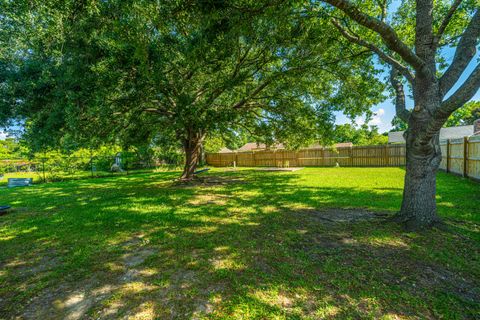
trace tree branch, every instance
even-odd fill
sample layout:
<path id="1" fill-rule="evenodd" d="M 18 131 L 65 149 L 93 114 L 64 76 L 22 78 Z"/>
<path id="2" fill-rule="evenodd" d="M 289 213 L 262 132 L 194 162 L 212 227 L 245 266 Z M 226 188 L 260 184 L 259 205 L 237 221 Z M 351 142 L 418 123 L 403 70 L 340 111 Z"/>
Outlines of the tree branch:
<path id="1" fill-rule="evenodd" d="M 398 71 L 393 66 L 390 75 L 390 80 L 391 84 L 394 89 L 396 94 L 395 105 L 396 115 L 402 120 L 408 123 L 410 116 L 410 112 L 406 108 L 405 98 L 404 87 L 400 80 L 398 78 L 399 74 Z"/>
<path id="2" fill-rule="evenodd" d="M 435 58 L 433 24 L 433 0 L 415 0 L 415 54 L 423 60 L 426 66 L 425 70 L 429 70 L 424 74 L 429 76 L 432 80 L 436 78 L 435 69 L 436 71 Z"/>
<path id="3" fill-rule="evenodd" d="M 379 6 L 380 6 L 381 12 L 380 20 L 384 23 L 387 16 L 387 1 L 385 0 L 382 1 L 376 1 Z"/>
<path id="4" fill-rule="evenodd" d="M 397 53 L 418 72 L 423 72 L 424 61 L 417 56 L 398 36 L 392 27 L 385 23 L 360 11 L 357 7 L 348 0 L 322 0 L 325 2 L 341 10 L 352 19 L 361 25 L 370 29 L 378 33 L 382 38 L 387 47 L 391 50 Z"/>
<path id="5" fill-rule="evenodd" d="M 401 64 L 400 62 L 384 52 L 379 48 L 373 44 L 366 41 L 362 39 L 358 36 L 349 32 L 341 26 L 339 22 L 335 19 L 333 19 L 332 22 L 335 26 L 345 38 L 352 42 L 369 49 L 375 53 L 384 61 L 389 64 L 400 72 L 413 84 L 414 79 L 413 75 L 408 68 Z"/>
<path id="6" fill-rule="evenodd" d="M 440 107 L 434 112 L 432 121 L 427 128 L 424 134 L 420 137 L 422 141 L 427 141 L 433 137 L 442 127 L 452 113 L 471 99 L 476 93 L 480 87 L 480 64 L 479 64 L 464 83 L 453 95 L 443 102 Z"/>
<path id="7" fill-rule="evenodd" d="M 440 92 L 443 97 L 455 84 L 476 53 L 476 47 L 480 33 L 480 9 L 477 10 L 464 32 L 460 40 L 454 56 L 454 58 L 450 66 L 440 79 Z"/>
<path id="8" fill-rule="evenodd" d="M 247 97 L 242 99 L 231 107 L 234 109 L 238 109 L 242 107 L 244 105 L 253 97 L 254 97 L 264 89 L 271 81 L 267 80 L 261 84 Z"/>
<path id="9" fill-rule="evenodd" d="M 460 88 L 451 96 L 443 102 L 438 110 L 440 112 L 447 112 L 451 113 L 460 107 L 467 102 L 476 94 L 480 87 L 480 64 L 478 64 L 470 75 Z"/>
<path id="10" fill-rule="evenodd" d="M 461 4 L 462 0 L 455 0 L 455 1 L 450 8 L 443 20 L 435 36 L 435 46 L 437 46 L 440 41 L 442 37 L 444 32 L 451 20 L 451 19 L 459 6 Z"/>

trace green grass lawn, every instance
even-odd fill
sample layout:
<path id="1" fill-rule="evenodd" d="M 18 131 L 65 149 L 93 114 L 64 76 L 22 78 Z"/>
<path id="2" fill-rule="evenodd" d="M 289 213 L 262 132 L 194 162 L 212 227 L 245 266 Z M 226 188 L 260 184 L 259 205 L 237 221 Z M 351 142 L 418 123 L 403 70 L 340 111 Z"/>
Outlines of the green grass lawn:
<path id="1" fill-rule="evenodd" d="M 215 169 L 204 175 L 206 182 L 186 185 L 173 182 L 179 172 L 161 172 L 44 184 L 19 189 L 0 189 L 0 204 L 11 204 L 15 209 L 0 218 L 0 318 L 45 319 L 108 319 L 121 318 L 144 319 L 353 319 L 474 319 L 480 312 L 480 184 L 442 173 L 438 174 L 438 210 L 450 227 L 410 234 L 383 216 L 398 209 L 401 201 L 404 170 L 399 168 L 308 168 L 295 172 L 267 172 L 244 169 L 237 171 Z"/>

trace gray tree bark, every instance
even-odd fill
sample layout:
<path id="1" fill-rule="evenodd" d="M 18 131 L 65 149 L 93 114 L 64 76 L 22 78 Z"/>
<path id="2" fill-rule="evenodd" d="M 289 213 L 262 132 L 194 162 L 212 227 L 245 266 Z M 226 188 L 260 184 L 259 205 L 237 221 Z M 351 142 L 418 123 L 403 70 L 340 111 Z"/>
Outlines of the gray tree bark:
<path id="1" fill-rule="evenodd" d="M 411 50 L 400 38 L 392 27 L 381 20 L 362 12 L 360 8 L 348 0 L 322 0 L 342 11 L 351 19 L 360 25 L 375 32 L 380 36 L 387 51 L 372 43 L 366 41 L 336 20 L 332 21 L 342 35 L 352 42 L 369 49 L 392 68 L 390 80 L 396 94 L 396 113 L 398 117 L 407 122 L 409 127 L 405 134 L 407 152 L 405 182 L 402 205 L 396 219 L 404 222 L 409 229 L 422 229 L 431 226 L 440 221 L 436 208 L 436 175 L 441 159 L 441 152 L 439 144 L 439 131 L 450 115 L 473 97 L 480 87 L 480 63 L 474 70 L 465 82 L 448 99 L 444 100 L 446 93 L 451 90 L 475 55 L 480 33 L 480 9 L 476 10 L 468 25 L 461 35 L 452 63 L 441 77 L 437 77 L 436 56 L 440 41 L 450 21 L 461 4 L 461 0 L 454 0 L 435 34 L 433 28 L 433 14 L 434 4 L 433 0 L 416 0 L 415 51 Z M 414 108 L 411 112 L 406 109 L 403 85 L 399 77 L 400 75 L 409 81 L 413 89 Z M 395 53 L 400 59 L 390 54 Z"/>
<path id="2" fill-rule="evenodd" d="M 200 160 L 201 154 L 201 149 L 204 137 L 204 136 L 200 131 L 188 130 L 187 134 L 183 140 L 183 146 L 185 154 L 185 162 L 183 171 L 180 179 L 186 181 L 194 179 L 194 173 Z"/>
<path id="3" fill-rule="evenodd" d="M 405 134 L 406 146 L 406 168 L 403 197 L 401 209 L 396 218 L 405 224 L 408 229 L 422 229 L 431 226 L 440 221 L 436 208 L 436 176 L 441 160 L 441 151 L 439 143 L 439 130 L 431 137 L 424 139 L 422 137 L 432 119 L 432 117 L 429 111 L 439 107 L 440 103 L 438 92 L 438 85 L 427 81 L 424 82 L 418 81 L 414 89 L 415 108 L 408 119 L 409 127 Z"/>

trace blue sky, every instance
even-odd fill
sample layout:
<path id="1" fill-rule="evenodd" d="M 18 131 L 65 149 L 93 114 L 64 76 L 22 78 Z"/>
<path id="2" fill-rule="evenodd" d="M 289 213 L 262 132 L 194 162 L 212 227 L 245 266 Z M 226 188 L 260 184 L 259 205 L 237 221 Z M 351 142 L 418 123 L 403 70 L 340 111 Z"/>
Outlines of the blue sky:
<path id="1" fill-rule="evenodd" d="M 391 122 L 395 114 L 395 108 L 392 99 L 388 99 L 383 102 L 372 107 L 371 110 L 377 114 L 372 119 L 369 124 L 378 126 L 380 132 L 385 132 L 391 130 L 392 127 Z M 480 60 L 480 54 L 477 52 L 476 56 L 470 63 L 455 86 L 451 90 L 447 95 L 447 97 L 453 93 L 467 78 Z M 455 52 L 455 48 L 445 48 L 442 53 L 449 64 L 453 58 Z M 339 124 L 349 123 L 353 120 L 347 118 L 339 111 L 336 115 L 336 123 Z M 389 7 L 388 11 L 392 13 L 397 11 L 402 4 L 402 1 L 398 0 L 393 0 Z M 408 97 L 409 93 L 406 91 L 407 99 L 407 108 L 413 108 L 413 101 Z M 361 124 L 365 122 L 364 117 L 359 117 L 353 121 L 354 123 Z M 471 100 L 480 100 L 480 91 L 478 91 Z M 379 64 L 376 65 L 381 68 Z M 381 77 L 385 77 L 385 74 Z"/>
<path id="2" fill-rule="evenodd" d="M 393 103 L 393 99 L 387 98 L 385 101 L 372 107 L 371 110 L 376 113 L 372 120 L 367 124 L 372 125 L 377 125 L 380 132 L 386 132 L 392 129 L 391 122 L 395 114 L 395 108 Z M 447 97 L 453 93 L 467 78 L 480 60 L 480 54 L 477 53 L 476 57 L 472 60 L 457 83 L 447 95 Z M 336 112 L 336 123 L 339 124 L 351 123 L 352 121 L 340 112 Z M 455 51 L 453 48 L 447 48 L 444 52 L 447 61 L 451 62 Z M 362 124 L 366 121 L 364 117 L 357 117 L 353 122 L 357 124 Z M 413 108 L 413 101 L 408 97 L 409 93 L 407 93 L 407 108 Z M 471 100 L 480 100 L 480 90 L 476 94 Z M 379 64 L 378 68 L 382 68 Z M 385 73 L 384 75 L 381 77 L 385 77 Z"/>

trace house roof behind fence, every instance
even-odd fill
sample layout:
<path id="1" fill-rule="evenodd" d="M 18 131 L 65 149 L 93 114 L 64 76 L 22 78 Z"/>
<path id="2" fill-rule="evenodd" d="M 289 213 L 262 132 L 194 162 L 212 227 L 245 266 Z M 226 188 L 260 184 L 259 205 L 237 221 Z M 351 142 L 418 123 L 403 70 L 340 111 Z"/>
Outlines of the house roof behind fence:
<path id="1" fill-rule="evenodd" d="M 455 139 L 472 136 L 474 132 L 473 125 L 467 125 L 465 126 L 461 126 L 442 128 L 440 131 L 440 140 Z M 403 136 L 404 131 L 398 131 L 394 132 L 388 132 L 388 143 L 405 143 Z"/>
<path id="2" fill-rule="evenodd" d="M 248 143 L 247 143 L 237 150 L 235 151 L 240 152 L 255 151 L 267 149 L 265 144 L 261 143 L 252 142 Z M 348 142 L 344 142 L 346 143 L 338 143 L 334 145 L 335 148 L 352 147 L 354 143 Z M 314 144 L 300 149 L 315 149 L 321 148 L 325 147 L 319 144 L 320 143 L 316 143 Z M 280 143 L 270 146 L 270 149 L 285 149 L 285 146 L 281 143 Z"/>
<path id="3" fill-rule="evenodd" d="M 217 152 L 219 153 L 232 153 L 233 151 L 225 147 L 224 147 Z"/>
<path id="4" fill-rule="evenodd" d="M 266 145 L 263 143 L 249 142 L 244 145 L 237 150 L 239 152 L 251 151 L 258 150 L 263 150 L 267 149 Z M 280 143 L 278 144 L 276 144 L 269 147 L 271 149 L 284 149 L 284 145 Z"/>

